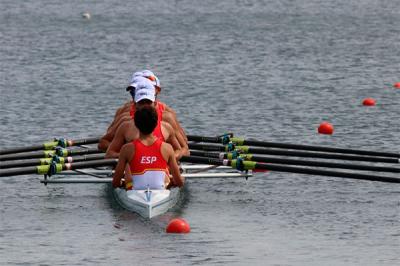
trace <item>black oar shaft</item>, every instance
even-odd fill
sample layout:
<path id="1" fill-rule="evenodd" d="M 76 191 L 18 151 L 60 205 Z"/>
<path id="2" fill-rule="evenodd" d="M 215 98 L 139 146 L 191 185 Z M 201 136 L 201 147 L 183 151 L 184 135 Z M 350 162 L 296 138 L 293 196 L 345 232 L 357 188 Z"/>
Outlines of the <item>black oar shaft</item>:
<path id="1" fill-rule="evenodd" d="M 51 141 L 42 144 L 25 147 L 19 147 L 11 148 L 3 150 L 0 150 L 0 155 L 12 154 L 15 153 L 28 152 L 40 150 L 52 149 L 57 146 L 58 143 L 56 139 L 55 141 Z M 84 145 L 89 144 L 93 144 L 98 143 L 99 139 L 98 137 L 94 137 L 90 138 L 81 139 L 73 140 L 68 140 L 66 141 L 66 145 L 67 147 L 72 146 Z"/>
<path id="2" fill-rule="evenodd" d="M 21 167 L 35 166 L 40 165 L 44 165 L 49 164 L 52 160 L 52 158 L 43 158 L 39 159 L 29 159 L 25 160 L 7 161 L 0 161 L 0 169 L 10 168 Z M 76 162 L 94 160 L 104 159 L 104 154 L 100 153 L 98 154 L 91 154 L 79 156 L 69 157 L 61 157 L 58 159 L 64 162 Z"/>
<path id="3" fill-rule="evenodd" d="M 384 182 L 395 183 L 400 183 L 400 178 L 365 174 L 353 173 L 331 171 L 327 170 L 323 170 L 290 166 L 286 166 L 274 164 L 244 161 L 244 166 L 248 169 L 271 170 L 269 171 L 287 172 L 292 173 L 305 174 L 336 177 L 345 178 L 365 180 L 372 181 Z M 235 160 L 222 160 L 214 158 L 204 157 L 191 156 L 189 157 L 182 157 L 181 161 L 196 163 L 202 163 L 216 165 L 226 165 L 231 166 L 236 163 Z"/>
<path id="4" fill-rule="evenodd" d="M 116 166 L 118 159 L 103 159 L 101 160 L 97 160 L 81 162 L 74 163 L 56 164 L 57 173 L 64 170 L 72 170 L 84 168 L 88 168 L 104 166 Z M 42 165 L 40 166 L 28 167 L 14 168 L 0 169 L 0 177 L 33 174 L 46 174 L 49 170 L 50 165 Z"/>
<path id="5" fill-rule="evenodd" d="M 239 155 L 244 159 L 258 162 L 273 163 L 277 164 L 294 165 L 310 166 L 319 167 L 333 168 L 355 170 L 374 171 L 383 172 L 396 173 L 400 173 L 400 168 L 379 166 L 361 165 L 338 163 L 319 161 L 311 161 L 292 159 L 281 158 L 273 157 L 259 156 L 248 154 Z M 204 151 L 192 150 L 190 152 L 191 155 L 196 156 L 208 157 L 224 159 L 230 159 L 229 154 L 227 153 L 208 152 Z"/>
<path id="6" fill-rule="evenodd" d="M 23 153 L 13 154 L 4 155 L 0 156 L 0 161 L 21 160 L 25 159 L 44 158 L 49 158 L 55 155 L 58 155 L 56 151 L 54 150 L 50 150 L 48 151 L 40 151 Z M 65 157 L 66 156 L 71 156 L 78 155 L 91 154 L 99 153 L 103 152 L 97 149 L 93 148 L 91 149 L 67 149 Z M 58 156 L 62 156 L 64 155 L 60 155 Z"/>
<path id="7" fill-rule="evenodd" d="M 29 167 L 17 168 L 13 168 L 1 169 L 0 172 L 0 177 L 14 176 L 21 175 L 36 174 L 37 172 L 37 167 L 33 166 Z"/>
<path id="8" fill-rule="evenodd" d="M 380 152 L 364 150 L 352 149 L 341 148 L 309 145 L 299 144 L 282 143 L 272 142 L 253 140 L 248 140 L 232 137 L 230 137 L 227 139 L 238 145 L 259 146 L 257 147 L 277 148 L 283 149 L 302 150 L 312 151 L 327 152 L 348 154 L 353 154 L 369 156 L 387 157 L 396 158 L 400 158 L 400 153 L 388 152 Z M 223 140 L 222 137 L 208 137 L 204 136 L 188 135 L 188 140 L 191 141 L 203 142 L 216 143 L 222 143 Z"/>
<path id="9" fill-rule="evenodd" d="M 339 154 L 327 153 L 304 151 L 299 151 L 283 150 L 264 148 L 260 148 L 244 146 L 237 146 L 236 148 L 243 151 L 244 153 L 263 154 L 283 156 L 305 157 L 312 158 L 319 158 L 330 159 L 343 160 L 358 161 L 375 162 L 390 163 L 394 163 L 398 164 L 400 161 L 400 159 L 381 157 L 363 156 L 353 155 Z M 210 151 L 218 151 L 223 152 L 227 151 L 226 146 L 214 144 L 207 144 L 189 143 L 189 148 L 192 149 Z"/>
<path id="10" fill-rule="evenodd" d="M 287 172 L 292 173 L 309 174 L 314 175 L 346 178 L 363 180 L 383 182 L 396 183 L 400 183 L 400 178 L 389 177 L 385 176 L 372 175 L 368 174 L 350 173 L 339 172 L 324 170 L 305 168 L 290 166 L 285 166 L 267 163 L 266 165 L 261 164 L 257 164 L 257 169 L 262 169 L 274 171 Z"/>
<path id="11" fill-rule="evenodd" d="M 43 144 L 39 144 L 41 145 L 37 145 L 28 147 L 23 147 L 11 148 L 3 150 L 0 151 L 0 155 L 3 155 L 16 153 L 27 152 L 40 150 L 45 149 Z"/>

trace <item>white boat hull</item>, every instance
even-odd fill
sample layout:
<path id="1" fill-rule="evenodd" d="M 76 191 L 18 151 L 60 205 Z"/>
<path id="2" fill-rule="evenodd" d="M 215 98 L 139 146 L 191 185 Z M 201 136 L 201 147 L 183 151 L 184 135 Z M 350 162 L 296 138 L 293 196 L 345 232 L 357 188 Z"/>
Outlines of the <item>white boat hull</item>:
<path id="1" fill-rule="evenodd" d="M 173 188 L 170 190 L 164 189 L 166 190 L 130 190 L 126 191 L 125 189 L 117 188 L 112 191 L 118 203 L 124 208 L 128 210 L 136 213 L 145 218 L 150 219 L 154 217 L 165 213 L 171 208 L 175 206 L 179 198 L 180 192 L 180 188 Z"/>

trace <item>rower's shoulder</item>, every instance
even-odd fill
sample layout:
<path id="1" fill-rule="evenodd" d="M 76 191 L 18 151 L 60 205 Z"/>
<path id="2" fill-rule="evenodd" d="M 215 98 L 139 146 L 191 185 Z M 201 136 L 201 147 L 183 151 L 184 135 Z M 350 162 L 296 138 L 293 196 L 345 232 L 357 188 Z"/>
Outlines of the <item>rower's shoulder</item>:
<path id="1" fill-rule="evenodd" d="M 163 110 L 164 111 L 176 114 L 177 113 L 173 110 L 174 109 L 165 103 L 160 101 L 157 101 L 157 104 L 159 104 Z"/>
<path id="2" fill-rule="evenodd" d="M 173 148 L 171 144 L 164 141 L 161 144 L 161 150 L 165 150 L 163 151 L 169 154 L 174 154 L 174 152 Z"/>
<path id="3" fill-rule="evenodd" d="M 117 132 L 122 133 L 124 133 L 130 130 L 134 130 L 135 128 L 134 124 L 132 119 L 128 120 L 126 120 L 122 122 L 121 123 L 118 127 Z"/>
<path id="4" fill-rule="evenodd" d="M 174 133 L 174 130 L 171 124 L 167 121 L 163 121 L 165 120 L 161 121 L 162 128 L 163 126 L 170 134 Z"/>
<path id="5" fill-rule="evenodd" d="M 163 120 L 167 121 L 167 122 L 174 118 L 174 117 L 173 113 L 172 113 L 168 111 L 164 111 L 162 114 L 162 116 Z"/>
<path id="6" fill-rule="evenodd" d="M 129 142 L 125 144 L 121 147 L 120 154 L 121 155 L 125 156 L 127 158 L 133 157 L 132 156 L 135 151 L 135 145 L 131 142 Z"/>
<path id="7" fill-rule="evenodd" d="M 129 109 L 132 103 L 133 102 L 129 101 L 127 102 L 126 102 L 116 110 L 116 112 L 117 114 L 122 113 L 127 111 L 127 109 Z"/>

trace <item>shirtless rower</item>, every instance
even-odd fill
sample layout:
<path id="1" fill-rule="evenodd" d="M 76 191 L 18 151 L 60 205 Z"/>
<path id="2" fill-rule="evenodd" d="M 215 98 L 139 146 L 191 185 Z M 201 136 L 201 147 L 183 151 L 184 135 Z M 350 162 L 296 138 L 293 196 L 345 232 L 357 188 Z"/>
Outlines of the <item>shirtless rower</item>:
<path id="1" fill-rule="evenodd" d="M 118 157 L 121 147 L 125 144 L 139 137 L 139 130 L 135 126 L 131 118 L 121 124 L 118 128 L 114 137 L 106 152 L 106 157 L 109 158 Z M 186 149 L 182 148 L 178 141 L 174 130 L 170 124 L 162 120 L 162 110 L 159 105 L 156 109 L 158 117 L 158 122 L 153 134 L 160 139 L 171 144 L 174 150 L 176 159 L 178 159 L 187 154 Z M 136 89 L 134 95 L 135 108 L 132 114 L 134 116 L 136 111 L 146 106 L 150 106 L 155 107 L 155 88 L 148 79 L 140 79 L 135 85 Z"/>
<path id="2" fill-rule="evenodd" d="M 108 128 L 106 134 L 100 139 L 98 147 L 101 150 L 106 151 L 110 143 L 113 139 L 119 126 L 124 122 L 132 119 L 132 112 L 134 112 L 135 106 L 134 102 L 127 102 L 121 107 L 117 110 L 113 121 Z M 159 107 L 162 109 L 162 120 L 168 122 L 173 128 L 176 133 L 176 137 L 179 143 L 184 151 L 184 155 L 189 155 L 189 151 L 187 143 L 187 138 L 185 133 L 178 121 L 175 111 L 164 103 L 157 101 L 155 103 L 156 108 Z M 154 74 L 154 73 L 148 70 L 142 70 L 144 71 L 135 72 L 132 76 L 131 83 L 129 87 L 128 85 L 127 91 L 135 90 L 134 85 L 141 76 L 149 80 L 155 86 L 156 92 L 156 97 L 160 93 L 161 89 L 160 83 L 158 78 Z"/>
<path id="3" fill-rule="evenodd" d="M 172 147 L 167 143 L 163 142 L 152 133 L 158 123 L 157 112 L 152 106 L 148 105 L 137 110 L 134 119 L 135 126 L 139 131 L 139 135 L 138 139 L 124 145 L 121 150 L 118 161 L 112 181 L 113 187 L 121 187 L 122 183 L 121 181 L 124 174 L 124 169 L 128 168 L 132 174 L 125 176 L 125 185 L 126 189 L 132 189 L 132 182 L 134 189 L 166 189 L 172 182 L 174 186 L 182 187 L 185 181 L 184 177 L 181 176 L 174 154 Z M 172 174 L 172 180 L 170 179 L 169 172 Z"/>

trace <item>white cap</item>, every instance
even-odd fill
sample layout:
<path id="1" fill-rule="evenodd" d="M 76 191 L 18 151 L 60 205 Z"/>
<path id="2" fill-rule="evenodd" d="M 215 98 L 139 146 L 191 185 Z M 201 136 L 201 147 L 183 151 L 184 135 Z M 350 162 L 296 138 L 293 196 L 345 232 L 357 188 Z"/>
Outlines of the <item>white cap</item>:
<path id="1" fill-rule="evenodd" d="M 152 71 L 148 70 L 145 70 L 141 71 L 143 77 L 145 77 L 149 79 L 153 84 L 153 85 L 161 88 L 159 79 L 158 78 Z"/>
<path id="2" fill-rule="evenodd" d="M 135 87 L 136 89 L 138 83 L 143 82 L 149 83 L 153 85 L 151 81 L 148 79 L 142 76 L 133 76 L 131 80 L 131 81 L 130 85 L 125 89 L 128 91 L 135 90 Z"/>
<path id="3" fill-rule="evenodd" d="M 135 80 L 140 77 L 143 77 L 148 79 L 152 84 L 153 85 L 158 87 L 161 88 L 159 79 L 158 78 L 152 71 L 148 70 L 142 70 L 144 71 L 139 71 L 132 74 L 131 80 L 130 82 L 130 86 L 128 86 L 127 91 L 131 89 L 130 87 L 135 87 L 134 84 L 136 83 Z"/>
<path id="4" fill-rule="evenodd" d="M 155 101 L 155 87 L 149 82 L 139 81 L 141 82 L 136 83 L 135 90 L 135 94 L 134 99 L 135 103 L 136 103 L 144 99 L 147 99 L 153 102 Z"/>
<path id="5" fill-rule="evenodd" d="M 133 83 L 133 80 L 138 77 L 143 77 L 143 72 L 142 71 L 138 71 L 138 72 L 133 73 L 131 79 L 131 83 Z"/>

